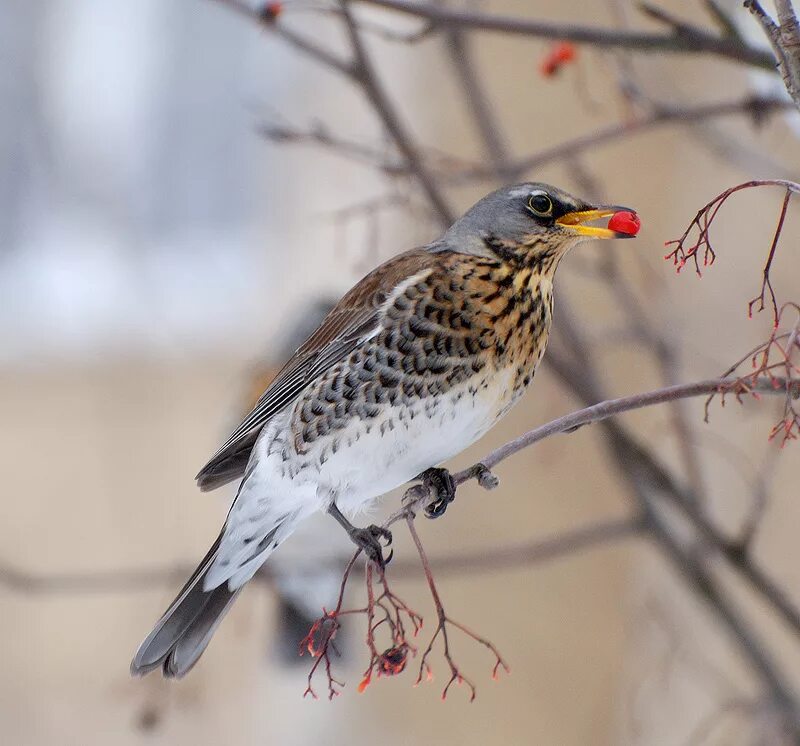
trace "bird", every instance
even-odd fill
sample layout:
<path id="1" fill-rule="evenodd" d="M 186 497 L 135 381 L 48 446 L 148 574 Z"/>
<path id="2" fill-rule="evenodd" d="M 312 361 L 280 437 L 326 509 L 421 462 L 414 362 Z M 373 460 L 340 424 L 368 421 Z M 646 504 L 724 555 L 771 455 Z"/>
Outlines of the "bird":
<path id="1" fill-rule="evenodd" d="M 343 545 L 347 540 L 336 542 L 325 529 L 330 528 L 326 521 L 310 521 L 303 525 L 291 544 L 298 547 L 298 553 L 277 553 L 270 562 L 276 608 L 275 613 L 275 632 L 272 646 L 279 662 L 287 666 L 304 665 L 304 659 L 298 655 L 299 646 L 320 614 L 320 609 L 337 597 L 341 582 L 341 575 L 331 563 L 320 563 L 312 569 L 308 566 L 298 567 L 297 556 L 303 546 L 334 544 Z M 253 408 L 278 371 L 275 365 L 291 356 L 296 348 L 315 330 L 339 299 L 326 293 L 303 301 L 286 326 L 281 343 L 262 354 L 248 372 L 242 398 L 236 408 L 237 421 Z M 337 649 L 343 658 L 348 654 L 347 629 L 337 631 Z"/>
<path id="2" fill-rule="evenodd" d="M 244 585 L 302 521 L 318 511 L 328 512 L 381 571 L 386 563 L 382 549 L 391 543 L 391 532 L 374 524 L 361 528 L 351 523 L 383 494 L 410 481 L 421 478 L 436 496 L 428 517 L 439 517 L 456 494 L 448 471 L 440 465 L 476 441 L 514 406 L 531 382 L 547 344 L 553 316 L 553 277 L 568 249 L 584 239 L 626 238 L 630 235 L 589 223 L 630 208 L 614 205 L 594 205 L 546 183 L 528 182 L 498 189 L 477 202 L 432 243 L 394 256 L 364 277 L 346 293 L 270 383 L 253 408 L 195 477 L 203 492 L 239 479 L 239 486 L 221 532 L 193 574 L 133 656 L 130 673 L 138 676 L 160 668 L 166 678 L 180 678 L 193 668 Z"/>

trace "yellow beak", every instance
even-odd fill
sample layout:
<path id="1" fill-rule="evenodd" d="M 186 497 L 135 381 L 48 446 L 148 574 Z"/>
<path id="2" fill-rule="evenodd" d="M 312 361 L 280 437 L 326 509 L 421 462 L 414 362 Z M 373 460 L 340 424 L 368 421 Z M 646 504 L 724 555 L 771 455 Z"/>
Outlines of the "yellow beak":
<path id="1" fill-rule="evenodd" d="M 630 208 L 619 206 L 602 206 L 590 210 L 567 213 L 556 220 L 557 224 L 581 236 L 603 239 L 620 238 L 633 238 L 631 234 L 622 233 L 601 227 L 585 225 L 585 223 L 598 219 L 610 216 L 619 211 L 636 212 Z"/>

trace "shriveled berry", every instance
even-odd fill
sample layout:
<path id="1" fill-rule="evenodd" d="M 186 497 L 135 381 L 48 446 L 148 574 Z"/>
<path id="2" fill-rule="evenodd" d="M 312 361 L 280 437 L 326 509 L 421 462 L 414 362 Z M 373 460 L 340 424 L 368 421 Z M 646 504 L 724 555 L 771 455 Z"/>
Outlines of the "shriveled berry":
<path id="1" fill-rule="evenodd" d="M 408 650 L 405 644 L 400 646 L 391 648 L 383 652 L 379 659 L 380 673 L 387 675 L 395 675 L 401 673 L 405 668 Z"/>

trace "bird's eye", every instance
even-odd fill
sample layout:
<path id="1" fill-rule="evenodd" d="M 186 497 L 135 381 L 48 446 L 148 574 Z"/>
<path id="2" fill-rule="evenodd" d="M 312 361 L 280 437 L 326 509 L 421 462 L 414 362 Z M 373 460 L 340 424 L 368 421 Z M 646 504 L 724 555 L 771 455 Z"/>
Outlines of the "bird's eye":
<path id="1" fill-rule="evenodd" d="M 552 215 L 553 209 L 553 203 L 550 197 L 545 192 L 536 192 L 531 194 L 528 200 L 528 207 L 533 214 L 539 217 L 548 217 Z"/>

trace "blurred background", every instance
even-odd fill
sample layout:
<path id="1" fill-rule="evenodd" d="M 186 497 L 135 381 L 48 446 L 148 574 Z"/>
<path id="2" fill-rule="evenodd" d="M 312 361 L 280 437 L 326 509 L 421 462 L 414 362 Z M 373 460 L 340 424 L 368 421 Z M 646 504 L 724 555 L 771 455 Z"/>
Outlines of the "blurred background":
<path id="1" fill-rule="evenodd" d="M 474 703 L 457 687 L 441 702 L 447 667 L 436 651 L 433 682 L 413 689 L 414 669 L 355 692 L 367 660 L 361 619 L 349 628 L 339 672 L 348 685 L 335 701 L 303 699 L 310 660 L 289 661 L 277 631 L 285 614 L 272 585 L 257 582 L 242 595 L 195 670 L 181 682 L 128 678 L 130 656 L 222 525 L 232 493 L 199 494 L 192 477 L 235 425 L 253 395 L 298 344 L 325 306 L 381 260 L 439 235 L 416 183 L 370 161 L 397 161 L 379 122 L 358 88 L 223 2 L 192 0 L 97 3 L 90 0 L 7 0 L 0 7 L 0 440 L 4 475 L 0 519 L 0 723 L 6 744 L 384 744 L 433 743 L 590 744 L 778 743 L 770 707 L 761 707 L 761 682 L 726 630 L 648 540 L 628 535 L 546 561 L 441 574 L 438 587 L 451 615 L 495 642 L 513 673 L 491 681 L 492 656 L 465 638 L 454 636 L 459 663 L 478 688 Z M 736 197 L 714 226 L 718 263 L 700 279 L 663 261 L 664 242 L 679 236 L 698 209 L 726 187 L 753 178 L 794 178 L 799 172 L 795 114 L 778 113 L 755 126 L 744 116 L 655 127 L 546 163 L 525 176 L 637 208 L 644 224 L 637 241 L 581 245 L 561 267 L 556 306 L 576 322 L 612 396 L 663 386 L 662 373 L 638 337 L 623 332 L 633 312 L 676 341 L 673 373 L 680 382 L 715 377 L 770 333 L 770 318 L 746 318 L 780 207 L 781 190 L 753 190 Z M 470 36 L 470 53 L 509 151 L 524 156 L 641 116 L 640 102 L 623 84 L 633 80 L 655 100 L 689 106 L 757 93 L 781 95 L 779 77 L 708 56 L 638 55 L 585 47 L 555 75 L 541 72 L 553 41 L 479 33 Z M 720 526 L 735 532 L 760 494 L 766 504 L 753 550 L 792 603 L 799 603 L 797 447 L 767 442 L 781 402 L 712 405 L 711 423 L 704 425 L 702 399 L 681 408 L 693 432 L 690 443 L 675 434 L 672 409 L 659 408 L 626 415 L 625 422 L 682 478 L 681 453 L 695 452 L 707 509 Z M 633 502 L 597 426 L 547 440 L 498 467 L 501 487 L 490 494 L 468 484 L 442 521 L 417 523 L 433 562 L 454 553 L 490 551 L 630 515 Z M 472 164 L 486 157 L 471 107 L 439 36 L 410 43 L 368 34 L 373 61 L 411 133 L 429 149 Z M 559 23 L 664 31 L 625 2 L 491 0 L 478 10 Z M 519 433 L 583 405 L 546 369 L 522 404 L 454 466 L 462 467 Z M 800 647 L 772 611 L 723 570 L 722 583 L 758 633 L 790 691 L 800 686 Z M 339 18 L 300 1 L 286 4 L 278 22 L 343 55 L 348 51 Z M 779 298 L 791 299 L 800 279 L 800 216 L 792 205 L 772 280 Z M 275 556 L 276 567 L 291 568 L 292 553 L 347 556 L 348 542 L 322 517 L 320 525 Z M 640 299 L 636 313 L 596 279 L 601 252 L 615 255 L 616 269 Z M 421 572 L 399 576 L 394 588 L 430 621 L 433 610 Z M 354 159 L 341 147 L 318 146 L 285 133 L 323 131 L 365 147 L 375 156 Z M 365 21 L 400 35 L 420 30 L 418 20 L 361 7 Z M 446 193 L 459 214 L 493 186 L 490 181 L 456 183 Z M 658 6 L 715 30 L 703 7 L 671 0 Z M 303 596 L 335 594 L 338 566 L 321 568 L 329 579 Z M 764 47 L 757 25 L 729 3 L 747 38 Z M 394 556 L 413 560 L 413 546 L 398 526 Z M 377 518 L 398 505 L 394 494 L 382 501 Z M 350 589 L 357 604 L 364 589 L 359 580 Z"/>

